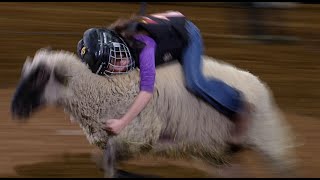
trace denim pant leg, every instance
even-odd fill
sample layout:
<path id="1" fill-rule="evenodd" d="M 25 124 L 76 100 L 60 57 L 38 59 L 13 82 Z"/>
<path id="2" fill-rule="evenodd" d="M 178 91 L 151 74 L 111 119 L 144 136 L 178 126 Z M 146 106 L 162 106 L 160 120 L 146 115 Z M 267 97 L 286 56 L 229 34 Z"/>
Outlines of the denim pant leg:
<path id="1" fill-rule="evenodd" d="M 203 44 L 201 36 L 196 27 L 189 21 L 187 21 L 186 26 L 187 30 L 189 34 L 189 40 L 188 45 L 184 51 L 182 56 L 183 62 L 183 67 L 186 83 L 187 88 L 192 92 L 198 95 L 199 89 L 198 89 L 205 80 L 203 76 L 201 76 L 202 59 L 201 57 L 203 50 Z"/>
<path id="2" fill-rule="evenodd" d="M 230 117 L 241 108 L 241 96 L 240 92 L 221 81 L 213 78 L 208 79 L 203 75 L 202 70 L 202 62 L 203 44 L 201 35 L 199 30 L 192 22 L 188 21 L 186 25 L 186 28 L 189 34 L 189 42 L 183 54 L 183 68 L 186 81 L 187 88 L 193 93 L 201 97 L 216 108 L 217 110 Z"/>

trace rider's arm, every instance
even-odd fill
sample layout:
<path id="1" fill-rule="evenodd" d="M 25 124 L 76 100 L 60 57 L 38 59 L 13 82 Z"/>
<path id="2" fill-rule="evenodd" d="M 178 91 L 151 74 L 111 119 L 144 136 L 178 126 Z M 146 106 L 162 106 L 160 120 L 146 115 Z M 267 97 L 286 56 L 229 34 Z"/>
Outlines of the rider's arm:
<path id="1" fill-rule="evenodd" d="M 149 101 L 152 97 L 154 88 L 156 71 L 155 70 L 155 51 L 156 45 L 155 41 L 151 38 L 145 35 L 140 34 L 142 35 L 136 35 L 135 38 L 145 43 L 146 47 L 145 45 L 144 49 L 141 51 L 139 59 L 140 65 L 140 92 L 126 114 L 123 117 L 123 119 L 126 123 L 127 124 L 131 122 L 145 107 L 147 105 Z"/>

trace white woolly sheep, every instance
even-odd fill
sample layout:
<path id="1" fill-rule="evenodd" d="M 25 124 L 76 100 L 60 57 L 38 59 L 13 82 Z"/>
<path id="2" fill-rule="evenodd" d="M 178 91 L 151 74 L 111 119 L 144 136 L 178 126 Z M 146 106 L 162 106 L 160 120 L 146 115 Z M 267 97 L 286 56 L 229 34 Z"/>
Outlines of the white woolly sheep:
<path id="1" fill-rule="evenodd" d="M 53 105 L 62 107 L 77 121 L 84 132 L 89 142 L 105 150 L 107 167 L 105 171 L 107 176 L 113 176 L 116 156 L 136 155 L 148 153 L 155 156 L 186 157 L 195 157 L 207 162 L 215 164 L 218 160 L 222 160 L 228 146 L 228 142 L 232 137 L 230 133 L 234 124 L 211 106 L 192 94 L 185 88 L 182 68 L 178 62 L 157 68 L 155 91 L 152 99 L 144 110 L 117 136 L 110 136 L 102 127 L 101 118 L 120 118 L 132 103 L 139 91 L 139 73 L 138 69 L 132 71 L 127 74 L 104 77 L 94 74 L 82 63 L 74 53 L 63 51 L 51 51 L 41 49 L 35 55 L 32 61 L 28 58 L 23 66 L 21 80 L 15 93 L 12 103 L 12 115 L 22 118 L 28 118 L 33 111 L 44 105 Z M 231 65 L 203 55 L 205 76 L 213 76 L 242 91 L 247 101 L 253 105 L 254 109 L 252 114 L 248 132 L 244 138 L 243 145 L 260 152 L 272 162 L 274 168 L 279 171 L 289 170 L 294 165 L 295 159 L 293 151 L 293 141 L 291 131 L 275 101 L 271 92 L 267 85 L 250 73 L 239 69 Z"/>

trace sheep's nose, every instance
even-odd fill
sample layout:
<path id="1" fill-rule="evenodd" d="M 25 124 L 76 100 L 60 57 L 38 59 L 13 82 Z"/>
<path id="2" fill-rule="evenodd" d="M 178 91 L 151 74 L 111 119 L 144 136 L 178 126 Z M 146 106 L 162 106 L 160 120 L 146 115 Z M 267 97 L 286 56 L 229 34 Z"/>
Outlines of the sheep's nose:
<path id="1" fill-rule="evenodd" d="M 13 101 L 11 108 L 11 115 L 13 120 L 18 120 L 28 118 L 30 116 L 31 108 L 32 107 L 25 107 L 22 102 Z"/>

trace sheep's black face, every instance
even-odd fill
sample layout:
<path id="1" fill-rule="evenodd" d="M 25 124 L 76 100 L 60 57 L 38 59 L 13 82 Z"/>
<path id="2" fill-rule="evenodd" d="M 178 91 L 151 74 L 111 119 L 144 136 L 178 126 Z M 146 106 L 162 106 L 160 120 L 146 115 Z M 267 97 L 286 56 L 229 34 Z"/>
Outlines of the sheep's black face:
<path id="1" fill-rule="evenodd" d="M 11 107 L 11 112 L 13 117 L 16 118 L 22 119 L 23 118 L 25 119 L 30 117 L 31 113 L 37 109 L 44 103 L 42 99 L 42 96 L 44 92 L 45 87 L 50 77 L 50 72 L 47 66 L 43 65 L 44 64 L 39 64 L 39 66 L 33 70 L 23 77 L 21 79 L 17 87 L 12 100 Z"/>

